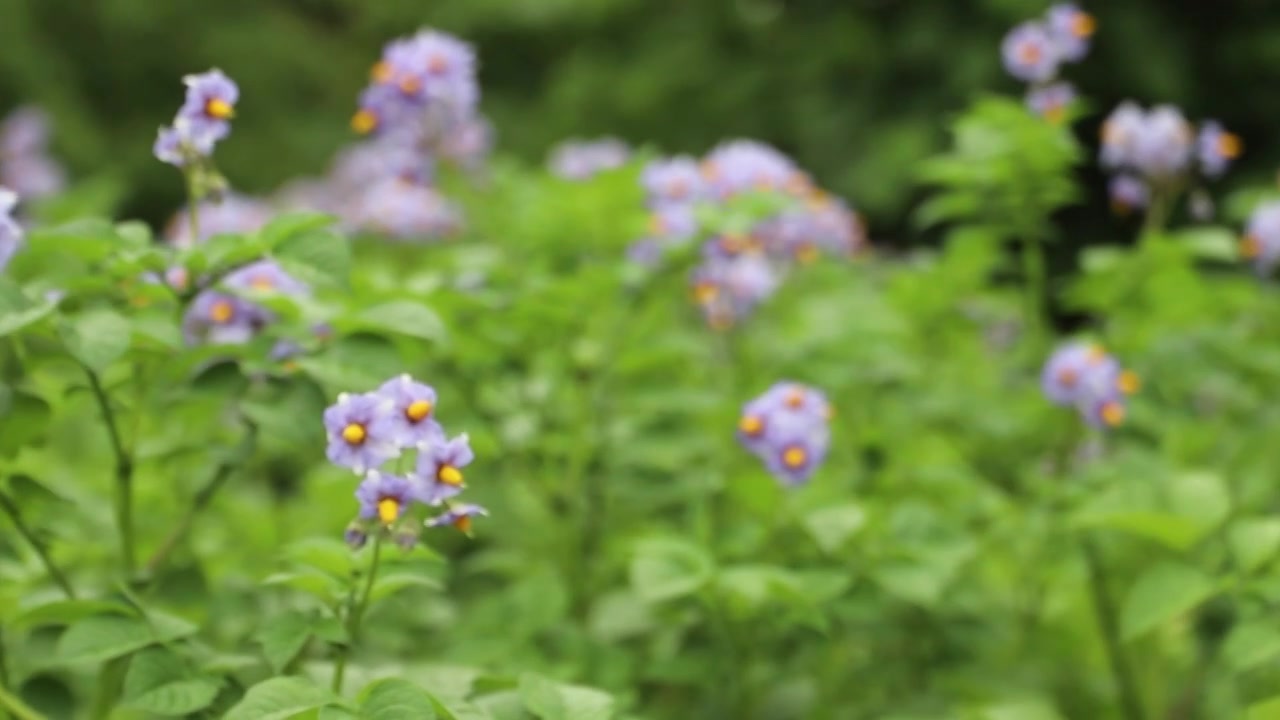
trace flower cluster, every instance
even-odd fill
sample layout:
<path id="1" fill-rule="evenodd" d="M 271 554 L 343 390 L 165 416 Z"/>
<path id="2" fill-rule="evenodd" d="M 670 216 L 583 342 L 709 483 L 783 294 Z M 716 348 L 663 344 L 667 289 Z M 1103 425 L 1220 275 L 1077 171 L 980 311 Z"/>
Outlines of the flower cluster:
<path id="1" fill-rule="evenodd" d="M 1259 275 L 1266 275 L 1272 272 L 1280 261 L 1280 200 L 1264 203 L 1256 208 L 1249 219 L 1245 234 L 1241 243 L 1241 254 L 1253 263 L 1255 269 Z"/>
<path id="2" fill-rule="evenodd" d="M 1146 110 L 1129 100 L 1116 108 L 1102 124 L 1100 162 L 1105 168 L 1115 172 L 1110 188 L 1112 207 L 1121 214 L 1147 208 L 1156 192 L 1165 195 L 1178 192 L 1201 176 L 1210 179 L 1220 177 L 1243 150 L 1240 137 L 1226 131 L 1217 121 L 1205 121 L 1197 132 L 1177 107 L 1165 105 Z"/>
<path id="3" fill-rule="evenodd" d="M 39 109 L 30 106 L 17 109 L 0 124 L 0 184 L 26 198 L 38 198 L 58 193 L 65 185 L 66 179 L 62 166 L 48 155 L 50 128 L 48 117 Z"/>
<path id="4" fill-rule="evenodd" d="M 324 411 L 323 422 L 327 436 L 327 457 L 333 464 L 350 469 L 362 478 L 355 495 L 359 505 L 358 517 L 346 530 L 347 541 L 356 547 L 363 545 L 371 531 L 385 532 L 404 548 L 410 548 L 418 541 L 419 529 L 413 513 L 416 505 L 445 509 L 443 513 L 424 522 L 427 527 L 452 525 L 468 534 L 474 516 L 488 514 L 481 506 L 454 501 L 466 487 L 463 470 L 475 459 L 466 433 L 449 439 L 436 417 L 437 395 L 433 388 L 402 374 L 369 393 L 340 395 L 336 403 Z M 407 473 L 393 472 L 384 467 L 393 461 L 413 468 Z"/>
<path id="5" fill-rule="evenodd" d="M 183 332 L 188 344 L 242 344 L 250 341 L 276 320 L 276 316 L 265 307 L 246 298 L 258 294 L 277 294 L 289 296 L 301 296 L 310 293 L 308 286 L 292 277 L 271 260 L 261 260 L 237 269 L 229 274 L 215 287 L 203 290 L 194 298 L 183 319 Z M 175 279 L 165 278 L 171 282 Z"/>
<path id="6" fill-rule="evenodd" d="M 567 180 L 582 181 L 588 180 L 598 173 L 620 167 L 630 159 L 631 151 L 626 143 L 617 138 L 607 137 L 593 140 L 569 139 L 554 147 L 548 156 L 548 167 L 552 174 Z"/>
<path id="7" fill-rule="evenodd" d="M 233 193 L 229 193 L 217 199 L 204 200 L 196 204 L 196 210 L 199 221 L 198 237 L 193 237 L 189 219 L 190 208 L 184 208 L 175 213 L 164 228 L 165 239 L 176 248 L 186 249 L 220 234 L 239 234 L 255 232 L 265 225 L 274 215 L 274 209 L 267 203 L 252 197 Z"/>
<path id="8" fill-rule="evenodd" d="M 1062 122 L 1076 95 L 1073 85 L 1057 79 L 1061 65 L 1080 61 L 1088 54 L 1090 40 L 1096 29 L 1096 19 L 1071 2 L 1053 5 L 1041 20 L 1025 22 L 1013 28 L 1002 41 L 1001 53 L 1006 71 L 1015 78 L 1030 84 L 1025 102 L 1032 111 L 1053 122 Z"/>
<path id="9" fill-rule="evenodd" d="M 24 233 L 21 227 L 13 217 L 13 213 L 18 201 L 17 194 L 0 185 L 0 271 L 3 271 L 22 244 Z"/>
<path id="10" fill-rule="evenodd" d="M 222 180 L 212 168 L 211 158 L 215 145 L 229 135 L 239 96 L 239 86 L 220 70 L 214 69 L 202 74 L 190 75 L 183 78 L 186 89 L 185 99 L 172 124 L 159 129 L 153 148 L 153 153 L 157 159 L 183 169 L 187 174 L 196 198 L 222 190 Z"/>
<path id="11" fill-rule="evenodd" d="M 774 385 L 762 395 L 746 404 L 739 419 L 737 433 L 740 442 L 760 459 L 774 476 L 787 486 L 795 486 L 805 483 L 825 458 L 830 444 L 829 422 L 833 414 L 832 406 L 822 392 L 802 384 L 786 381 Z"/>
<path id="12" fill-rule="evenodd" d="M 434 239 L 453 235 L 462 228 L 462 215 L 434 187 L 437 164 L 447 161 L 472 172 L 480 170 L 493 144 L 493 127 L 478 112 L 480 91 L 476 75 L 476 57 L 471 47 L 455 37 L 433 30 L 422 30 L 415 35 L 390 42 L 372 69 L 370 84 L 362 91 L 352 123 L 353 130 L 370 138 L 337 153 L 325 178 L 300 180 L 282 189 L 279 199 L 284 206 L 332 213 L 348 232 L 366 231 L 402 240 Z"/>
<path id="13" fill-rule="evenodd" d="M 769 145 L 739 139 L 715 147 L 701 162 L 685 156 L 656 160 L 646 167 L 641 177 L 651 215 L 650 235 L 634 244 L 629 254 L 634 261 L 654 265 L 667 250 L 685 246 L 699 235 L 698 205 L 727 205 L 747 194 L 766 194 L 778 200 L 776 212 L 756 220 L 748 233 L 721 233 L 706 240 L 702 247 L 702 261 L 692 272 L 693 297 L 712 328 L 727 328 L 745 317 L 777 289 L 791 264 L 812 262 L 825 253 L 849 257 L 866 242 L 860 218 L 842 202 L 815 188 L 808 176 L 787 157 Z"/>
<path id="14" fill-rule="evenodd" d="M 1123 369 L 1117 360 L 1096 343 L 1075 341 L 1059 347 L 1049 358 L 1042 371 L 1041 378 L 1042 391 L 1051 402 L 1060 406 L 1075 407 L 1084 421 L 1092 427 L 1103 429 L 1116 427 L 1123 422 L 1127 414 L 1128 396 L 1138 391 L 1139 381 L 1135 373 Z"/>

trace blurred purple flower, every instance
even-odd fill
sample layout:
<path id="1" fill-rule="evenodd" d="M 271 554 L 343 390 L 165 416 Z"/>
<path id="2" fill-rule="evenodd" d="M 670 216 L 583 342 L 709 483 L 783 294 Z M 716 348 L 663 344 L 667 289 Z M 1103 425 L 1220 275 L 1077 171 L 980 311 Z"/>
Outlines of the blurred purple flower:
<path id="1" fill-rule="evenodd" d="M 0 271 L 4 270 L 21 245 L 24 237 L 24 232 L 12 215 L 18 201 L 18 196 L 10 190 L 4 187 L 0 187 Z"/>
<path id="2" fill-rule="evenodd" d="M 1120 215 L 1125 215 L 1137 210 L 1145 209 L 1149 202 L 1149 190 L 1146 184 L 1138 178 L 1129 174 L 1119 174 L 1110 179 L 1109 188 L 1110 203 L 1114 212 Z"/>
<path id="3" fill-rule="evenodd" d="M 459 210 L 433 189 L 394 178 L 389 178 L 369 187 L 359 197 L 355 206 L 351 208 L 346 219 L 354 228 L 375 232 L 392 239 L 413 240 L 437 239 L 458 233 L 464 225 Z"/>
<path id="4" fill-rule="evenodd" d="M 629 147 L 621 140 L 614 138 L 603 138 L 589 141 L 575 139 L 567 140 L 554 148 L 548 160 L 550 171 L 561 178 L 572 180 L 587 180 L 600 172 L 620 167 L 629 160 L 631 152 Z"/>
<path id="5" fill-rule="evenodd" d="M 764 393 L 744 406 L 738 423 L 737 434 L 741 443 L 764 462 L 769 471 L 788 487 L 804 483 L 825 458 L 830 442 L 828 423 L 832 415 L 832 409 L 824 394 L 813 388 L 789 380 L 775 384 Z"/>
<path id="6" fill-rule="evenodd" d="M 1026 97 L 1026 104 L 1031 111 L 1055 124 L 1060 124 L 1066 119 L 1068 110 L 1076 98 L 1076 91 L 1070 83 L 1064 82 L 1059 82 L 1035 87 L 1029 91 Z"/>
<path id="7" fill-rule="evenodd" d="M 1247 229 L 1241 245 L 1241 255 L 1251 261 L 1259 275 L 1268 275 L 1280 261 L 1280 200 L 1263 204 L 1256 208 L 1249 219 Z"/>
<path id="8" fill-rule="evenodd" d="M 1001 48 L 1002 57 L 1006 71 L 1014 77 L 1022 81 L 1038 83 L 1046 82 L 1054 77 L 1062 59 L 1061 50 L 1047 26 L 1037 22 L 1026 22 L 1014 27 L 1004 38 Z"/>
<path id="9" fill-rule="evenodd" d="M 217 200 L 202 201 L 198 206 L 200 242 L 220 234 L 235 234 L 253 232 L 259 229 L 273 217 L 274 211 L 269 204 L 254 198 L 232 194 Z M 184 249 L 195 245 L 195 240 L 191 237 L 186 208 L 175 214 L 166 227 L 165 238 L 174 246 Z"/>
<path id="10" fill-rule="evenodd" d="M 462 503 L 450 506 L 446 512 L 427 521 L 426 526 L 431 527 L 438 527 L 448 525 L 453 526 L 465 534 L 470 535 L 472 524 L 472 518 L 479 516 L 485 516 L 489 514 L 487 510 L 479 505 Z"/>
<path id="11" fill-rule="evenodd" d="M 752 140 L 732 140 L 719 145 L 710 152 L 702 162 L 701 171 L 714 196 L 723 199 L 746 191 L 774 191 L 795 190 L 806 185 L 807 180 L 790 159 L 771 146 Z"/>
<path id="12" fill-rule="evenodd" d="M 1202 170 L 1207 177 L 1216 178 L 1224 174 L 1232 162 L 1241 155 L 1243 144 L 1238 136 L 1225 130 L 1218 121 L 1208 121 L 1202 127 L 1197 140 L 1197 152 Z"/>
<path id="13" fill-rule="evenodd" d="M 1073 3 L 1061 3 L 1050 8 L 1046 16 L 1047 28 L 1063 60 L 1069 62 L 1079 61 L 1089 52 L 1090 40 L 1096 31 L 1097 22 L 1093 16 L 1083 11 Z"/>
<path id="14" fill-rule="evenodd" d="M 652 161 L 642 172 L 641 181 L 651 205 L 661 208 L 668 205 L 689 203 L 701 199 L 705 191 L 705 185 L 697 159 L 686 156 L 676 157 Z"/>

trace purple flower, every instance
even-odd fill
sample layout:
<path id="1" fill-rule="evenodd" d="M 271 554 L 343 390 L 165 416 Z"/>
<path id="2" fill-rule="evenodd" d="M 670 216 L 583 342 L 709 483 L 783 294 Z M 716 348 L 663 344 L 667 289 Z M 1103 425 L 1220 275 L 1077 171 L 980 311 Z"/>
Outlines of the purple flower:
<path id="1" fill-rule="evenodd" d="M 1238 136 L 1226 131 L 1218 121 L 1208 121 L 1203 125 L 1197 140 L 1197 152 L 1202 170 L 1206 176 L 1213 178 L 1220 177 L 1234 160 L 1238 158 L 1242 151 L 1242 142 Z"/>
<path id="2" fill-rule="evenodd" d="M 425 524 L 429 527 L 436 527 L 448 525 L 452 525 L 465 534 L 470 535 L 472 524 L 472 518 L 479 516 L 488 516 L 488 510 L 476 504 L 457 504 L 449 507 L 445 513 L 430 519 Z"/>
<path id="3" fill-rule="evenodd" d="M 790 381 L 784 381 L 775 384 L 764 393 L 744 406 L 738 423 L 737 434 L 740 442 L 764 462 L 767 468 L 786 485 L 793 486 L 805 482 L 824 459 L 830 444 L 829 421 L 833 413 L 825 394 L 811 387 Z"/>
<path id="4" fill-rule="evenodd" d="M 1007 72 L 1015 78 L 1028 82 L 1040 83 L 1050 80 L 1056 74 L 1062 58 L 1060 49 L 1049 29 L 1043 24 L 1035 22 L 1027 22 L 1014 27 L 1004 38 L 1001 49 L 1003 61 Z"/>
<path id="5" fill-rule="evenodd" d="M 1138 105 L 1130 101 L 1126 101 L 1117 107 L 1104 122 L 1101 129 L 1101 161 L 1104 166 L 1114 169 L 1133 167 L 1136 147 L 1140 136 L 1145 132 L 1146 115 Z"/>
<path id="6" fill-rule="evenodd" d="M 575 139 L 567 140 L 553 149 L 548 162 L 552 173 L 562 178 L 572 180 L 586 180 L 603 171 L 620 167 L 628 161 L 631 151 L 625 143 L 615 138 L 604 138 L 596 140 L 588 141 Z"/>
<path id="7" fill-rule="evenodd" d="M 327 433 L 328 445 L 326 454 L 329 460 L 336 465 L 347 467 L 362 475 L 368 471 L 377 469 L 385 462 L 399 456 L 400 450 L 395 441 L 395 428 L 390 400 L 374 393 L 354 394 L 343 393 L 339 396 L 336 403 L 325 410 L 323 417 L 323 423 Z"/>
<path id="8" fill-rule="evenodd" d="M 3 271 L 22 244 L 24 233 L 21 227 L 13 217 L 12 214 L 18 200 L 17 195 L 6 188 L 0 186 L 0 271 Z"/>
<path id="9" fill-rule="evenodd" d="M 710 260 L 694 270 L 694 296 L 710 326 L 715 329 L 724 329 L 749 315 L 755 306 L 773 294 L 780 281 L 778 273 L 763 255 L 756 253 L 744 253 L 734 257 Z"/>
<path id="10" fill-rule="evenodd" d="M 1076 91 L 1070 83 L 1060 82 L 1035 87 L 1028 92 L 1026 99 L 1026 104 L 1031 111 L 1055 124 L 1061 123 L 1066 119 L 1068 110 L 1076 98 Z"/>
<path id="11" fill-rule="evenodd" d="M 230 132 L 230 119 L 234 117 L 236 104 L 239 98 L 239 87 L 219 69 L 213 69 L 205 73 L 185 76 L 183 81 L 187 88 L 185 100 L 178 112 L 178 120 L 184 120 L 189 123 L 190 137 L 210 138 L 212 143 L 225 138 Z"/>
<path id="12" fill-rule="evenodd" d="M 352 128 L 363 134 L 408 128 L 412 131 L 424 130 L 438 138 L 472 121 L 480 96 L 476 75 L 475 56 L 471 46 L 452 36 L 432 30 L 424 30 L 411 37 L 393 41 L 385 47 L 381 59 L 375 64 L 371 73 L 372 84 L 361 94 L 359 109 L 352 121 Z"/>
<path id="13" fill-rule="evenodd" d="M 275 261 L 261 260 L 239 268 L 230 273 L 223 279 L 222 284 L 226 287 L 239 292 L 271 292 L 287 295 L 302 295 L 309 292 L 308 286 L 289 275 Z"/>
<path id="14" fill-rule="evenodd" d="M 0 160 L 8 161 L 13 158 L 43 154 L 47 148 L 50 132 L 50 123 L 47 114 L 39 108 L 32 106 L 24 106 L 16 109 L 6 117 L 0 127 Z"/>
<path id="15" fill-rule="evenodd" d="M 474 454 L 469 444 L 469 437 L 465 433 L 449 440 L 444 440 L 443 434 L 418 455 L 415 475 L 425 484 L 420 490 L 419 500 L 430 505 L 438 505 L 444 501 L 461 493 L 465 486 L 461 469 L 473 461 Z"/>
<path id="16" fill-rule="evenodd" d="M 413 500 L 413 483 L 406 477 L 382 473 L 372 469 L 367 473 L 355 492 L 355 496 L 359 503 L 359 518 L 364 521 L 376 520 L 383 525 L 389 526 L 395 523 L 404 513 Z"/>
<path id="17" fill-rule="evenodd" d="M 1120 215 L 1125 215 L 1136 210 L 1145 209 L 1149 202 L 1149 189 L 1143 181 L 1129 174 L 1121 174 L 1113 177 L 1109 184 L 1109 193 L 1111 206 L 1114 212 Z"/>
<path id="18" fill-rule="evenodd" d="M 491 123 L 483 117 L 476 117 L 450 127 L 442 138 L 437 149 L 440 157 L 450 160 L 462 167 L 473 170 L 479 168 L 492 150 L 494 143 L 494 129 Z"/>
<path id="19" fill-rule="evenodd" d="M 387 381 L 376 391 L 391 401 L 391 415 L 396 442 L 403 447 L 430 448 L 433 444 L 444 443 L 444 431 L 434 417 L 437 400 L 436 392 L 432 387 L 414 380 L 411 376 L 404 374 Z"/>
<path id="20" fill-rule="evenodd" d="M 234 296 L 214 291 L 205 291 L 196 296 L 183 319 L 183 332 L 189 344 L 207 343 L 216 345 L 241 344 L 249 342 L 270 319 L 261 308 Z"/>
<path id="21" fill-rule="evenodd" d="M 1050 357 L 1042 370 L 1041 377 L 1042 390 L 1048 399 L 1055 404 L 1066 406 L 1074 404 L 1087 377 L 1094 373 L 1106 370 L 1110 364 L 1114 363 L 1099 344 L 1087 342 L 1072 342 L 1057 349 Z"/>
<path id="22" fill-rule="evenodd" d="M 356 206 L 352 208 L 347 219 L 355 228 L 376 232 L 389 238 L 406 240 L 435 239 L 456 234 L 463 228 L 463 221 L 459 210 L 433 189 L 394 178 L 390 178 L 369 187 L 361 196 Z"/>
<path id="23" fill-rule="evenodd" d="M 804 177 L 790 159 L 774 148 L 763 143 L 750 140 L 734 140 L 723 143 L 712 150 L 703 161 L 700 169 L 714 196 L 724 199 L 746 191 L 779 191 L 792 189 L 805 185 Z"/>
<path id="24" fill-rule="evenodd" d="M 1250 218 L 1241 247 L 1241 254 L 1253 262 L 1255 269 L 1259 275 L 1269 274 L 1280 261 L 1280 202 L 1270 202 L 1256 208 Z"/>
<path id="25" fill-rule="evenodd" d="M 1159 178 L 1175 176 L 1188 169 L 1192 157 L 1194 136 L 1190 125 L 1179 110 L 1171 106 L 1159 106 L 1147 113 L 1142 133 L 1138 137 L 1133 152 L 1133 166 L 1148 177 Z"/>
<path id="26" fill-rule="evenodd" d="M 705 185 L 697 160 L 687 156 L 680 156 L 672 158 L 656 160 L 650 163 L 643 171 L 641 181 L 652 205 L 660 207 L 671 204 L 682 204 L 696 201 L 702 197 Z"/>
<path id="27" fill-rule="evenodd" d="M 1063 60 L 1069 62 L 1080 61 L 1088 52 L 1091 38 L 1096 30 L 1096 21 L 1093 16 L 1083 11 L 1074 3 L 1063 3 L 1051 7 L 1047 15 L 1047 28 Z"/>
<path id="28" fill-rule="evenodd" d="M 9 187 L 23 196 L 29 198 L 46 197 L 60 192 L 66 185 L 66 175 L 61 165 L 43 154 L 31 154 L 0 159 L 0 184 Z"/>

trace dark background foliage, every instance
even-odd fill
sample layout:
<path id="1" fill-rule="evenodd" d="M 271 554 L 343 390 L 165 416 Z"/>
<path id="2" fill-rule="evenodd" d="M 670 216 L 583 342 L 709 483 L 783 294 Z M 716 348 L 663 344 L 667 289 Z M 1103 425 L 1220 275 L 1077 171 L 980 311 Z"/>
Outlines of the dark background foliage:
<path id="1" fill-rule="evenodd" d="M 913 241 L 909 212 L 919 194 L 912 179 L 916 162 L 943 146 L 945 121 L 979 91 L 1022 92 L 999 66 L 998 43 L 1008 27 L 1045 9 L 1042 0 L 475 0 L 444 2 L 417 0 L 0 0 L 0 111 L 24 102 L 40 103 L 57 117 L 57 149 L 78 176 L 117 175 L 126 191 L 123 214 L 161 221 L 181 200 L 181 183 L 149 154 L 156 126 L 169 120 L 181 96 L 180 75 L 218 65 L 241 82 L 243 97 L 234 138 L 218 150 L 225 172 L 245 192 L 266 192 L 295 175 L 320 173 L 333 151 L 350 138 L 346 122 L 367 70 L 385 41 L 429 24 L 474 42 L 480 55 L 485 110 L 498 124 L 500 150 L 539 162 L 553 143 L 566 137 L 611 134 L 671 151 L 701 152 L 725 137 L 751 136 L 775 143 L 867 213 L 876 239 L 903 246 Z M 1066 74 L 1094 104 L 1078 132 L 1095 138 L 1100 116 L 1122 98 L 1181 104 L 1193 119 L 1216 117 L 1245 136 L 1247 155 L 1233 179 L 1269 174 L 1279 150 L 1269 131 L 1280 97 L 1266 91 L 1280 71 L 1280 7 L 1266 0 L 1111 0 L 1087 5 L 1101 28 L 1091 56 Z M 1062 219 L 1073 246 L 1118 235 L 1117 226 L 1094 220 L 1102 213 L 1068 210 Z M 1102 178 L 1091 172 L 1090 211 L 1105 205 Z"/>

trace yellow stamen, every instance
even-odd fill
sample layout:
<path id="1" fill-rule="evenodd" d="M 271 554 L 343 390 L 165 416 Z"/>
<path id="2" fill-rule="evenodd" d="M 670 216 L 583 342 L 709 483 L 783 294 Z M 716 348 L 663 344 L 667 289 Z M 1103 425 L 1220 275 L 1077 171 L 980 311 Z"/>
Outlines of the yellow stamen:
<path id="1" fill-rule="evenodd" d="M 427 71 L 434 74 L 439 74 L 445 72 L 449 66 L 448 58 L 444 55 L 436 54 L 429 59 L 427 65 Z"/>
<path id="2" fill-rule="evenodd" d="M 1122 423 L 1125 417 L 1125 410 L 1123 406 L 1116 402 L 1108 402 L 1103 405 L 1100 413 L 1102 420 L 1107 426 L 1114 427 Z"/>
<path id="3" fill-rule="evenodd" d="M 1089 346 L 1087 359 L 1090 364 L 1097 364 L 1103 362 L 1106 358 L 1106 350 L 1100 345 L 1095 343 Z"/>
<path id="4" fill-rule="evenodd" d="M 802 448 L 793 446 L 784 451 L 782 459 L 784 464 L 788 467 L 794 469 L 803 466 L 807 460 L 807 452 Z"/>
<path id="5" fill-rule="evenodd" d="M 817 260 L 819 256 L 819 250 L 813 245 L 807 243 L 798 247 L 795 254 L 798 261 L 803 264 L 811 264 Z"/>
<path id="6" fill-rule="evenodd" d="M 463 533 L 468 534 L 471 532 L 472 524 L 472 518 L 467 515 L 460 515 L 453 523 L 455 527 Z"/>
<path id="7" fill-rule="evenodd" d="M 390 64 L 385 61 L 379 61 L 373 65 L 370 75 L 372 80 L 377 83 L 385 83 L 391 78 L 392 70 Z"/>
<path id="8" fill-rule="evenodd" d="M 377 128 L 379 121 L 377 115 L 369 109 L 361 109 L 352 117 L 351 126 L 354 131 L 360 134 L 368 134 Z"/>
<path id="9" fill-rule="evenodd" d="M 700 171 L 705 179 L 713 181 L 718 177 L 719 173 L 718 167 L 716 165 L 713 161 L 704 161 L 700 166 Z"/>
<path id="10" fill-rule="evenodd" d="M 1020 61 L 1026 64 L 1035 64 L 1039 62 L 1042 56 L 1042 52 L 1039 46 L 1033 43 L 1025 43 L 1017 50 Z"/>
<path id="11" fill-rule="evenodd" d="M 700 304 L 706 305 L 714 301 L 719 296 L 719 288 L 716 284 L 708 282 L 703 282 L 696 285 L 694 289 L 694 299 Z"/>
<path id="12" fill-rule="evenodd" d="M 252 288 L 259 290 L 269 290 L 273 288 L 274 284 L 272 278 L 266 274 L 259 274 L 252 278 L 250 283 Z"/>
<path id="13" fill-rule="evenodd" d="M 682 199 L 688 194 L 689 190 L 687 183 L 682 177 L 671 182 L 668 193 L 672 198 L 678 199 Z"/>
<path id="14" fill-rule="evenodd" d="M 1074 16 L 1072 23 L 1072 33 L 1081 38 L 1086 38 L 1091 36 L 1096 32 L 1097 26 L 1096 20 L 1091 14 L 1080 12 Z"/>
<path id="15" fill-rule="evenodd" d="M 378 514 L 381 521 L 385 524 L 390 524 L 398 518 L 400 511 L 400 502 L 393 498 L 386 498 L 379 500 L 377 506 Z"/>
<path id="16" fill-rule="evenodd" d="M 1233 159 L 1237 158 L 1241 155 L 1243 148 L 1243 144 L 1239 136 L 1229 133 L 1224 133 L 1218 137 L 1218 153 L 1228 159 Z"/>
<path id="17" fill-rule="evenodd" d="M 1139 377 L 1135 372 L 1126 370 L 1121 373 L 1117 382 L 1117 388 L 1123 393 L 1127 395 L 1131 395 L 1137 392 L 1140 388 L 1141 382 Z"/>
<path id="18" fill-rule="evenodd" d="M 416 423 L 421 421 L 429 415 L 433 407 L 431 401 L 423 399 L 412 402 L 405 410 L 405 416 L 411 421 Z"/>
<path id="19" fill-rule="evenodd" d="M 449 485 L 458 486 L 463 483 L 463 476 L 459 469 L 450 465 L 442 465 L 437 474 L 439 481 Z"/>
<path id="20" fill-rule="evenodd" d="M 753 436 L 758 435 L 763 429 L 763 422 L 758 416 L 748 415 L 741 418 L 738 425 L 739 429 L 745 434 Z"/>
<path id="21" fill-rule="evenodd" d="M 1078 375 L 1075 370 L 1068 368 L 1063 368 L 1058 374 L 1057 379 L 1060 385 L 1068 389 L 1073 388 L 1078 380 Z"/>
<path id="22" fill-rule="evenodd" d="M 1051 124 L 1062 124 L 1066 118 L 1066 109 L 1065 105 L 1059 104 L 1048 107 L 1044 112 L 1044 116 Z"/>
<path id="23" fill-rule="evenodd" d="M 1252 259 L 1259 256 L 1261 249 L 1261 245 L 1258 237 L 1251 233 L 1246 235 L 1242 238 L 1240 250 L 1241 255 L 1247 259 Z"/>
<path id="24" fill-rule="evenodd" d="M 226 120 L 234 117 L 234 109 L 232 105 L 223 99 L 213 98 L 207 101 L 205 107 L 206 114 L 214 118 L 222 120 Z"/>
<path id="25" fill-rule="evenodd" d="M 799 409 L 804 405 L 806 397 L 805 390 L 798 388 L 790 390 L 784 400 L 785 404 L 792 409 Z"/>
<path id="26" fill-rule="evenodd" d="M 735 234 L 725 234 L 720 238 L 719 243 L 720 247 L 726 254 L 735 255 L 743 251 L 747 242 L 742 236 Z"/>
<path id="27" fill-rule="evenodd" d="M 406 95 L 413 95 L 417 93 L 422 89 L 422 85 L 418 78 L 410 76 L 401 79 L 399 83 L 399 87 L 402 93 Z"/>
<path id="28" fill-rule="evenodd" d="M 214 323 L 219 324 L 228 324 L 233 318 L 235 313 L 233 304 L 226 300 L 219 300 L 214 302 L 210 309 L 210 316 Z"/>
<path id="29" fill-rule="evenodd" d="M 358 423 L 350 423 L 344 427 L 341 433 L 342 438 L 349 444 L 354 445 L 358 445 L 363 443 L 367 437 L 367 433 L 365 427 Z"/>

